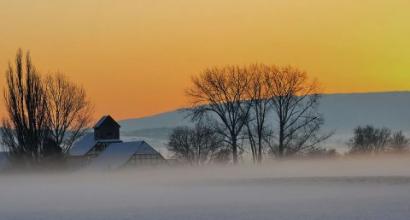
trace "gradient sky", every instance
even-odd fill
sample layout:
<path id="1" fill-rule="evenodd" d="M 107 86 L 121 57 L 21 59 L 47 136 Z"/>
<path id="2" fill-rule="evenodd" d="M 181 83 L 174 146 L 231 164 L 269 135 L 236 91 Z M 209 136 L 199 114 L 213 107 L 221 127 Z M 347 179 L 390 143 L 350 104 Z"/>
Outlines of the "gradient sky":
<path id="1" fill-rule="evenodd" d="M 108 113 L 119 119 L 144 116 L 185 106 L 187 102 L 183 91 L 189 84 L 191 75 L 199 72 L 207 66 L 230 64 L 245 64 L 259 62 L 270 64 L 290 64 L 300 67 L 319 80 L 326 93 L 410 90 L 410 0 L 214 0 L 73 0 L 67 1 L 45 0 L 0 0 L 0 73 L 4 73 L 8 62 L 13 60 L 17 48 L 30 49 L 34 63 L 39 70 L 44 73 L 59 71 L 66 73 L 71 79 L 85 87 L 95 106 L 95 117 Z M 1 75 L 0 86 L 4 88 L 4 74 Z"/>

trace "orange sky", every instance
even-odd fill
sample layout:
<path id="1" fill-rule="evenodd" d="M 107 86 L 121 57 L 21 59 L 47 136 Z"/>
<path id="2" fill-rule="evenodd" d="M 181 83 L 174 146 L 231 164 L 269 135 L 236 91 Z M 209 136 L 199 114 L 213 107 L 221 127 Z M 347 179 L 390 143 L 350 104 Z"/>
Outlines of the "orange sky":
<path id="1" fill-rule="evenodd" d="M 291 64 L 307 70 L 312 77 L 317 77 L 327 93 L 405 90 L 410 90 L 410 1 L 404 0 L 225 0 L 76 0 L 65 1 L 44 0 L 0 0 L 0 72 L 4 74 L 8 62 L 14 58 L 17 48 L 30 49 L 35 65 L 43 73 L 58 71 L 65 72 L 71 79 L 85 87 L 96 108 L 96 117 L 108 113 L 119 119 L 144 116 L 181 107 L 187 104 L 183 90 L 189 85 L 190 77 L 209 65 L 244 64 L 258 62 L 270 64 Z M 0 87 L 4 87 L 4 75 L 0 80 Z"/>

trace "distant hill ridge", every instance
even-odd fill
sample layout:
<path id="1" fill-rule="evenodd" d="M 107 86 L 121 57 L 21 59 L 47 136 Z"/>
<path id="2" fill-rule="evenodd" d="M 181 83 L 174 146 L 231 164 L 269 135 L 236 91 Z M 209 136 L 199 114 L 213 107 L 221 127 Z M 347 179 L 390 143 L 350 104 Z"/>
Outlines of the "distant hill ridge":
<path id="1" fill-rule="evenodd" d="M 333 130 L 342 133 L 349 133 L 355 126 L 370 124 L 377 126 L 383 126 L 388 127 L 394 130 L 399 130 L 410 131 L 410 92 L 382 92 L 378 93 L 362 93 L 340 94 L 329 94 L 323 95 L 319 109 L 325 118 L 324 130 Z M 155 131 L 162 131 L 169 130 L 174 127 L 184 125 L 189 125 L 191 124 L 186 111 L 176 110 L 147 117 L 133 119 L 129 119 L 120 121 L 121 126 L 124 133 L 140 132 L 144 133 L 144 130 L 151 134 L 150 136 L 155 136 Z"/>

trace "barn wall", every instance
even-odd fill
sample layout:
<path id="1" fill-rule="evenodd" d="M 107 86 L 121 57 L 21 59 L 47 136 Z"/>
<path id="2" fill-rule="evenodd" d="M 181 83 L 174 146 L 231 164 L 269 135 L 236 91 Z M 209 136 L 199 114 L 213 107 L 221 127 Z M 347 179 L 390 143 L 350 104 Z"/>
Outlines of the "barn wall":
<path id="1" fill-rule="evenodd" d="M 113 124 L 110 124 L 106 123 L 108 124 L 103 124 L 103 125 L 97 128 L 95 128 L 94 135 L 95 133 L 95 138 L 96 140 L 113 139 L 118 139 L 120 138 L 119 127 Z"/>

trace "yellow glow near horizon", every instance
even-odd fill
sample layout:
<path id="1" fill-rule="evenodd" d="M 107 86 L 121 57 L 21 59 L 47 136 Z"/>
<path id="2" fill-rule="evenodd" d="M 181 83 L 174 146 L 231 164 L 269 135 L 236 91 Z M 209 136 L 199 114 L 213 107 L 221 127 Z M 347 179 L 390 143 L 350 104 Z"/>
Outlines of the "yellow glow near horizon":
<path id="1" fill-rule="evenodd" d="M 174 109 L 187 105 L 183 90 L 189 85 L 191 75 L 199 72 L 207 66 L 231 64 L 245 64 L 259 62 L 270 64 L 289 64 L 297 66 L 319 80 L 327 93 L 410 90 L 410 0 L 348 0 L 344 1 L 332 0 L 225 0 L 141 0 L 137 1 L 91 0 L 54 1 L 50 0 L 0 0 L 0 73 L 5 72 L 8 62 L 13 60 L 17 48 L 30 49 L 34 63 L 39 70 L 44 73 L 59 71 L 64 72 L 73 80 L 84 86 L 96 107 L 96 117 L 108 113 L 117 118 L 137 117 Z M 0 85 L 3 90 L 4 77 L 0 77 Z"/>

